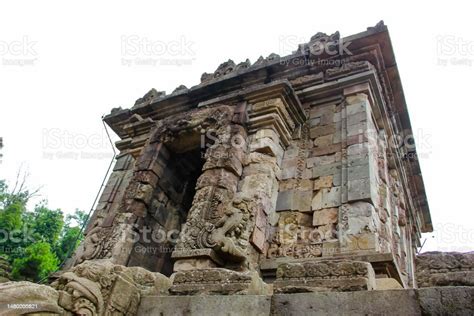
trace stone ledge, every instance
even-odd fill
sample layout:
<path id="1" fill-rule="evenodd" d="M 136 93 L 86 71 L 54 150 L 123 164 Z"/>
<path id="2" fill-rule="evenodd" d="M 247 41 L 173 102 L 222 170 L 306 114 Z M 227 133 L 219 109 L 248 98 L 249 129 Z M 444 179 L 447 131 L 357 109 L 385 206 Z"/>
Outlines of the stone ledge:
<path id="1" fill-rule="evenodd" d="M 214 295 L 210 296 L 153 296 L 143 297 L 137 315 L 160 315 L 164 316 L 175 315 L 270 315 L 271 305 L 271 296 L 259 295 Z"/>
<path id="2" fill-rule="evenodd" d="M 238 272 L 222 268 L 212 268 L 210 269 L 199 269 L 183 271 L 179 271 L 172 275 L 172 285 L 169 291 L 172 295 L 200 295 L 205 294 L 209 295 L 222 294 L 226 295 L 237 294 L 270 294 L 269 287 L 262 281 L 257 272 Z"/>
<path id="3" fill-rule="evenodd" d="M 277 270 L 277 278 L 273 285 L 275 293 L 295 293 L 325 291 L 350 291 L 371 290 L 375 289 L 375 274 L 371 264 L 367 262 L 343 260 L 341 261 L 322 261 L 299 263 L 293 263 L 281 264 Z"/>
<path id="4" fill-rule="evenodd" d="M 325 292 L 265 295 L 223 295 L 201 296 L 146 296 L 142 298 L 138 311 L 138 315 L 231 315 L 385 315 L 472 315 L 474 311 L 474 287 L 435 287 L 431 288 L 400 290 L 385 290 L 345 292 Z"/>
<path id="5" fill-rule="evenodd" d="M 474 286 L 474 252 L 467 253 L 449 252 L 428 252 L 417 256 L 416 259 L 416 275 L 418 287 L 447 286 Z"/>

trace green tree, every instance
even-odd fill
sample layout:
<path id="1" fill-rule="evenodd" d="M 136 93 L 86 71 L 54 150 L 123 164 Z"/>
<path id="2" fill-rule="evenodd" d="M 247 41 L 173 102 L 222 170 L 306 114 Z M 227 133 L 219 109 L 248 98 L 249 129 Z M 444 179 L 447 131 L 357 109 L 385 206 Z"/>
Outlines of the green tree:
<path id="1" fill-rule="evenodd" d="M 47 277 L 50 273 L 56 271 L 58 264 L 58 259 L 52 251 L 50 245 L 46 242 L 39 242 L 31 245 L 26 248 L 24 254 L 21 258 L 16 258 L 13 262 L 12 275 L 15 280 L 27 280 L 35 282 L 39 281 Z"/>
<path id="2" fill-rule="evenodd" d="M 32 194 L 26 189 L 24 177 L 23 180 L 15 183 L 14 189 L 10 191 L 4 180 L 0 180 L 0 248 L 1 266 L 3 270 L 11 270 L 10 277 L 16 280 L 25 280 L 36 281 L 46 278 L 48 274 L 58 269 L 58 264 L 66 259 L 75 249 L 83 238 L 81 230 L 87 218 L 85 212 L 78 210 L 64 218 L 64 213 L 60 209 L 53 210 L 48 208 L 46 200 L 37 205 L 32 212 L 27 210 L 27 202 L 37 191 Z"/>
<path id="3" fill-rule="evenodd" d="M 53 245 L 57 242 L 64 224 L 64 217 L 62 211 L 58 209 L 54 210 L 48 209 L 44 201 L 36 206 L 33 213 L 32 228 L 36 237 L 45 241 L 52 245 Z"/>
<path id="4" fill-rule="evenodd" d="M 79 245 L 83 238 L 83 235 L 81 229 L 85 223 L 87 219 L 87 214 L 84 212 L 76 209 L 75 213 L 67 215 L 66 218 L 65 224 L 62 231 L 60 240 L 55 248 L 55 252 L 60 261 L 62 262 L 67 259 L 70 255 Z"/>
<path id="5" fill-rule="evenodd" d="M 19 197 L 13 197 L 8 192 L 8 188 L 4 181 L 0 181 L 0 254 L 7 258 L 13 257 L 18 254 L 22 246 L 23 236 L 20 235 L 24 234 L 22 230 L 23 226 L 23 218 L 22 216 L 25 210 L 26 201 Z"/>

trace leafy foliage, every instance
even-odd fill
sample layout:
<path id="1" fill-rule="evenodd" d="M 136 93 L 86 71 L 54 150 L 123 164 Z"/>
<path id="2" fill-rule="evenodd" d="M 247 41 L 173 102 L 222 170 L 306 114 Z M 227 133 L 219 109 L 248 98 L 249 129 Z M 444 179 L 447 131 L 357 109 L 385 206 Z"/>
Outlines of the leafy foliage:
<path id="1" fill-rule="evenodd" d="M 72 214 L 65 216 L 61 210 L 51 210 L 44 201 L 34 207 L 33 211 L 28 211 L 26 206 L 31 195 L 24 187 L 23 182 L 18 189 L 16 184 L 14 190 L 10 191 L 4 181 L 0 179 L 0 256 L 3 262 L 0 266 L 0 275 L 7 275 L 16 280 L 23 280 L 38 281 L 45 278 L 52 272 L 58 269 L 60 263 L 67 259 L 83 238 L 81 228 L 87 219 L 87 213 L 77 210 Z"/>
<path id="2" fill-rule="evenodd" d="M 24 279 L 34 281 L 36 282 L 47 277 L 49 274 L 57 269 L 59 261 L 55 254 L 51 250 L 50 244 L 46 242 L 39 242 L 29 245 L 25 250 L 24 255 L 20 258 L 16 258 L 13 262 L 12 277 L 15 279 Z"/>

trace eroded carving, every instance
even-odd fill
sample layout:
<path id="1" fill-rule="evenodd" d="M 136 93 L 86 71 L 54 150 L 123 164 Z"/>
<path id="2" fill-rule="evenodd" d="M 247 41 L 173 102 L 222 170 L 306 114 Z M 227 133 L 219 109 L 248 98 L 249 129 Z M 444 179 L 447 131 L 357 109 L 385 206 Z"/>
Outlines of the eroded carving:
<path id="1" fill-rule="evenodd" d="M 449 252 L 445 253 L 439 252 L 429 252 L 416 256 L 416 277 L 419 287 L 442 286 L 474 286 L 474 253 L 472 252 L 467 253 Z"/>

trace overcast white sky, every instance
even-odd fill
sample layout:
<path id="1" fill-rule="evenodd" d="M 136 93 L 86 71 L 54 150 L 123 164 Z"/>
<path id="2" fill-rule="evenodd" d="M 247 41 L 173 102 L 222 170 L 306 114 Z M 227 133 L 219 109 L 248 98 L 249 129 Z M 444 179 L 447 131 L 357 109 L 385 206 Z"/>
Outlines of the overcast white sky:
<path id="1" fill-rule="evenodd" d="M 273 52 L 285 55 L 296 49 L 296 43 L 305 42 L 318 31 L 329 33 L 339 30 L 343 37 L 363 31 L 383 19 L 390 32 L 420 155 L 423 174 L 436 233 L 424 235 L 427 240 L 423 250 L 474 250 L 472 142 L 473 109 L 474 31 L 470 2 L 400 1 L 384 5 L 379 1 L 296 2 L 226 1 L 165 2 L 153 1 L 14 1 L 2 1 L 0 16 L 0 135 L 4 140 L 3 157 L 0 167 L 0 178 L 12 182 L 21 165 L 30 172 L 29 187 L 42 186 L 42 198 L 47 198 L 51 207 L 71 213 L 75 209 L 89 210 L 113 153 L 102 127 L 101 116 L 117 106 L 129 107 L 152 87 L 169 92 L 182 83 L 189 86 L 198 85 L 202 72 L 213 72 L 220 63 L 230 58 L 237 62 L 250 58 L 252 63 L 261 55 L 266 56 Z M 147 49 L 137 42 L 152 44 L 153 53 Z"/>

